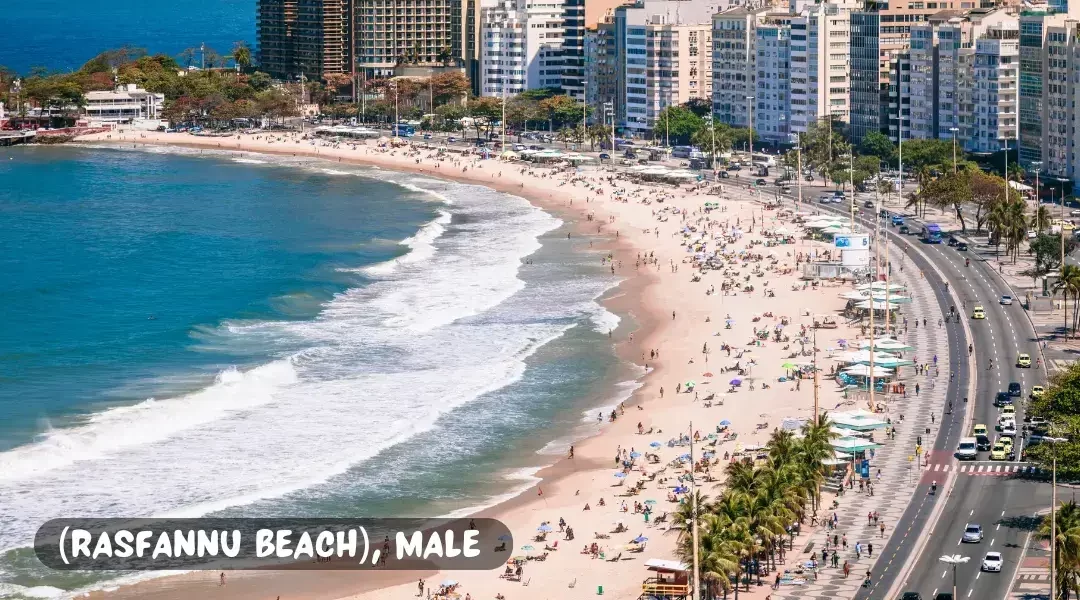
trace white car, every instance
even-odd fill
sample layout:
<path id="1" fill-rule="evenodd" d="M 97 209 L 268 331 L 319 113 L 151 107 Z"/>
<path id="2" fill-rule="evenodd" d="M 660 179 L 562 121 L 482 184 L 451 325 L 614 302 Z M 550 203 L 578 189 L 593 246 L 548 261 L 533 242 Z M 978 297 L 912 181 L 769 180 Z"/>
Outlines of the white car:
<path id="1" fill-rule="evenodd" d="M 1001 296 L 1000 301 L 999 301 L 1001 305 L 1011 305 L 1013 304 L 1013 300 L 1012 296 L 1008 295 L 1005 295 Z"/>
<path id="2" fill-rule="evenodd" d="M 1027 237 L 1029 240 L 1034 239 L 1036 238 L 1038 234 L 1035 230 L 1028 230 L 1027 233 Z"/>
<path id="3" fill-rule="evenodd" d="M 1011 437 L 1015 438 L 1017 434 L 1015 423 L 1011 421 L 1006 423 L 1002 426 L 1001 435 L 1007 437 Z"/>
<path id="4" fill-rule="evenodd" d="M 988 572 L 1000 572 L 1002 567 L 1003 562 L 1001 554 L 998 552 L 988 552 L 985 556 L 982 562 L 981 570 Z"/>

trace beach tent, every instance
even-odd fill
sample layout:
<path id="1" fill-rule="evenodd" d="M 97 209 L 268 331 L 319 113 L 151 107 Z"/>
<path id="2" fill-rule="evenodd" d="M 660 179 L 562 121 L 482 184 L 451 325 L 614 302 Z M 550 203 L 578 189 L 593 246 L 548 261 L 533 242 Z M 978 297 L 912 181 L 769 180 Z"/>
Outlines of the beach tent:
<path id="1" fill-rule="evenodd" d="M 858 431 L 866 431 L 883 428 L 887 426 L 886 422 L 874 414 L 863 410 L 855 410 L 851 411 L 839 412 L 829 414 L 830 419 L 837 426 Z"/>
<path id="2" fill-rule="evenodd" d="M 850 375 L 865 377 L 869 377 L 871 373 L 869 365 L 863 364 L 859 364 L 843 369 L 843 373 Z M 881 367 L 875 364 L 873 371 L 873 377 L 887 377 L 893 375 L 893 370 L 885 367 Z"/>
<path id="3" fill-rule="evenodd" d="M 852 454 L 868 450 L 880 448 L 880 445 L 865 439 L 856 437 L 840 437 L 829 442 L 836 451 Z"/>
<path id="4" fill-rule="evenodd" d="M 907 288 L 902 285 L 894 283 L 887 284 L 884 282 L 879 281 L 871 283 L 858 285 L 855 289 L 860 291 L 873 289 L 875 291 L 883 291 L 887 288 L 891 291 L 903 290 Z"/>
<path id="5" fill-rule="evenodd" d="M 895 307 L 891 306 L 891 303 L 887 303 L 883 301 L 874 300 L 872 305 L 874 310 L 878 310 L 895 309 Z M 864 300 L 857 303 L 855 306 L 860 309 L 869 310 L 871 307 L 871 300 Z"/>
<path id="6" fill-rule="evenodd" d="M 888 337 L 883 337 L 874 340 L 873 343 L 875 350 L 880 351 L 893 352 L 908 351 L 913 349 L 911 346 Z M 862 340 L 859 345 L 860 349 L 869 349 L 871 345 L 870 340 Z"/>

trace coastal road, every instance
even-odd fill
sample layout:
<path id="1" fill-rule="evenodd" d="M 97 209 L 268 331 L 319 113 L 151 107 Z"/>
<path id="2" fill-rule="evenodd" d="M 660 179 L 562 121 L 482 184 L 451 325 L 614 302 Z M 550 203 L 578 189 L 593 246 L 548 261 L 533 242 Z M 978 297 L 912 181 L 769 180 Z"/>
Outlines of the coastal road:
<path id="1" fill-rule="evenodd" d="M 953 457 L 959 438 L 970 434 L 964 411 L 972 411 L 972 423 L 984 423 L 993 431 L 999 412 L 992 402 L 997 391 L 1004 391 L 1012 380 L 1022 383 L 1025 396 L 1032 386 L 1043 382 L 1042 370 L 1015 368 L 1016 354 L 1023 351 L 1037 358 L 1036 336 L 1020 305 L 1003 306 L 998 303 L 1000 296 L 1011 292 L 973 250 L 965 254 L 947 246 L 922 244 L 913 236 L 899 236 L 892 227 L 889 237 L 902 247 L 917 246 L 940 269 L 961 300 L 961 318 L 969 319 L 972 306 L 980 303 L 987 311 L 986 321 L 970 321 L 977 373 L 977 392 L 964 406 L 963 399 L 967 394 L 967 342 L 961 326 L 949 325 L 951 358 L 958 371 L 950 383 L 947 397 L 954 405 L 953 413 L 940 415 L 940 427 L 927 460 L 929 464 L 902 519 L 895 526 L 906 534 L 893 536 L 876 566 L 874 583 L 856 596 L 859 600 L 884 599 L 907 564 L 911 569 L 899 590 L 917 592 L 927 600 L 942 592 L 951 592 L 951 570 L 937 560 L 944 554 L 970 555 L 969 563 L 957 569 L 958 598 L 997 599 L 1006 596 L 1032 522 L 1028 518 L 1049 501 L 1049 487 L 1015 473 L 1024 464 L 981 461 L 961 467 Z M 909 252 L 904 260 L 904 269 L 919 268 L 933 285 L 944 315 L 956 301 L 945 292 L 945 283 L 918 252 Z M 1002 573 L 984 574 L 978 570 L 985 552 L 1001 551 L 1006 562 Z M 979 523 L 986 533 L 982 544 L 958 545 L 965 523 Z M 955 484 L 948 497 L 928 495 L 931 481 L 942 483 L 951 472 L 957 472 Z M 946 502 L 933 531 L 925 531 L 930 516 L 938 502 Z M 814 204 L 815 207 L 847 215 L 846 206 Z M 859 214 L 859 221 L 872 230 L 875 216 Z M 973 259 L 970 268 L 963 264 L 968 255 Z M 896 270 L 902 260 L 891 257 Z M 927 321 L 928 327 L 937 327 L 936 319 Z M 1018 406 L 1018 423 L 1022 417 L 1022 406 Z M 980 459 L 988 459 L 987 453 L 980 453 Z"/>
<path id="2" fill-rule="evenodd" d="M 957 598 L 999 599 L 1006 596 L 1019 563 L 1035 512 L 1049 504 L 1050 489 L 1025 472 L 1020 474 L 1017 463 L 988 461 L 988 453 L 980 453 L 978 462 L 962 466 L 939 520 L 903 586 L 902 591 L 914 591 L 931 600 L 940 592 L 952 592 L 952 570 L 938 560 L 945 554 L 958 554 L 970 557 L 969 562 L 957 568 Z M 1000 305 L 1000 296 L 1012 293 L 984 258 L 993 250 L 983 247 L 960 252 L 943 244 L 925 244 L 921 248 L 943 272 L 961 299 L 962 305 L 957 307 L 970 322 L 977 373 L 977 392 L 967 403 L 975 424 L 985 424 L 991 431 L 991 440 L 997 440 L 995 429 L 1000 411 L 993 403 L 995 393 L 1006 390 L 1010 382 L 1020 382 L 1024 400 L 1033 385 L 1046 384 L 1042 369 L 1016 367 L 1018 353 L 1028 353 L 1034 362 L 1039 355 L 1036 335 L 1020 304 Z M 940 482 L 951 472 L 961 467 L 953 457 L 958 436 L 951 436 L 951 444 L 932 453 L 924 479 L 936 477 Z M 1005 563 L 1001 573 L 980 573 L 980 566 L 985 552 L 1001 551 Z M 985 540 L 977 544 L 964 544 L 960 541 L 966 523 L 982 525 Z M 983 305 L 987 316 L 986 320 L 969 320 L 974 305 Z M 1022 422 L 1024 401 L 1017 400 L 1017 423 Z M 1021 454 L 1023 439 L 1016 437 L 1017 457 Z M 971 266 L 965 266 L 965 258 L 971 258 Z"/>

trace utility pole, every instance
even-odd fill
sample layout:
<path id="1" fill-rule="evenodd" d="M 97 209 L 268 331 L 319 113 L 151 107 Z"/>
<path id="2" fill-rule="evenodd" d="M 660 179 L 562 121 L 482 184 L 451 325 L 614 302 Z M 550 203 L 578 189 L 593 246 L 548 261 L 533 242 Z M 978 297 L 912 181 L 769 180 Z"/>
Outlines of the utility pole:
<path id="1" fill-rule="evenodd" d="M 501 133 L 500 156 L 506 152 L 506 89 L 507 85 L 506 74 L 506 68 L 502 69 L 502 103 L 501 126 Z"/>
<path id="2" fill-rule="evenodd" d="M 953 126 L 949 131 L 953 133 L 952 146 L 952 150 L 953 170 L 954 176 L 957 172 L 956 145 L 958 128 Z"/>
<path id="3" fill-rule="evenodd" d="M 713 169 L 714 182 L 718 180 L 718 162 L 716 154 L 715 125 L 715 114 L 710 114 L 710 123 L 711 141 L 712 147 L 710 155 Z"/>
<path id="4" fill-rule="evenodd" d="M 751 166 L 751 173 L 754 174 L 753 145 L 753 134 L 754 130 L 753 125 L 753 101 L 755 96 L 748 95 L 746 98 L 749 110 L 748 131 L 748 146 L 749 158 Z"/>
<path id="5" fill-rule="evenodd" d="M 1056 513 L 1057 505 L 1056 472 L 1056 458 L 1057 444 L 1068 440 L 1066 438 L 1048 437 L 1043 440 L 1049 442 L 1053 445 L 1052 462 L 1052 490 L 1051 513 L 1051 539 L 1050 550 L 1051 554 L 1050 567 L 1051 600 L 1057 600 L 1057 585 L 1055 577 L 1056 569 Z"/>

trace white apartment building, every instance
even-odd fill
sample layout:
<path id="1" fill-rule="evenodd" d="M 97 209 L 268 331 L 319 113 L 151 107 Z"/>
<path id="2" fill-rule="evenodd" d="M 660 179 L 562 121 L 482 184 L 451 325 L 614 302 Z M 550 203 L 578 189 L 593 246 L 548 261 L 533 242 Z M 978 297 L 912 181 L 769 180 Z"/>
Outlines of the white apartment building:
<path id="1" fill-rule="evenodd" d="M 134 84 L 120 85 L 114 91 L 94 91 L 86 92 L 84 113 L 91 122 L 116 123 L 130 123 L 138 121 L 159 119 L 164 102 L 164 94 L 148 92 Z"/>
<path id="2" fill-rule="evenodd" d="M 790 65 L 791 89 L 791 132 L 806 132 L 810 123 L 831 116 L 835 121 L 849 122 L 850 108 L 850 12 L 858 7 L 853 4 L 829 2 L 809 6 L 791 20 Z"/>
<path id="3" fill-rule="evenodd" d="M 926 23 L 910 27 L 911 44 L 908 56 L 910 67 L 910 128 L 905 131 L 905 138 L 951 139 L 955 136 L 959 145 L 968 151 L 993 152 L 1003 148 L 1005 140 L 1017 137 L 1019 30 L 1017 17 L 1005 9 L 975 9 L 968 11 L 942 11 L 930 17 Z"/>
<path id="4" fill-rule="evenodd" d="M 750 124 L 750 107 L 755 98 L 757 84 L 756 51 L 754 47 L 757 39 L 756 29 L 765 22 L 769 9 L 765 7 L 749 8 L 740 6 L 715 14 L 712 18 L 713 60 L 712 66 L 713 92 L 713 116 L 717 121 L 735 127 L 747 128 Z"/>
<path id="5" fill-rule="evenodd" d="M 971 91 L 971 126 L 963 140 L 963 145 L 966 150 L 974 152 L 995 152 L 1006 147 L 1015 147 L 1019 131 L 1019 23 L 1014 17 L 1010 22 L 992 26 L 976 43 L 974 66 L 974 85 Z"/>
<path id="6" fill-rule="evenodd" d="M 528 89 L 562 86 L 564 26 L 564 0 L 498 0 L 496 4 L 483 7 L 481 11 L 481 94 L 485 96 L 512 96 Z"/>
<path id="7" fill-rule="evenodd" d="M 676 0 L 639 0 L 636 4 L 619 6 L 614 13 L 612 50 L 615 58 L 615 108 L 617 124 L 633 136 L 641 136 L 660 126 L 655 119 L 664 108 L 685 103 L 694 98 L 712 98 L 713 31 L 710 19 L 718 4 L 713 0 L 686 1 Z"/>
<path id="8" fill-rule="evenodd" d="M 753 120 L 755 132 L 764 140 L 777 143 L 786 143 L 790 141 L 790 37 L 790 27 L 785 24 L 762 24 L 755 30 L 755 59 L 756 79 L 755 100 Z"/>

